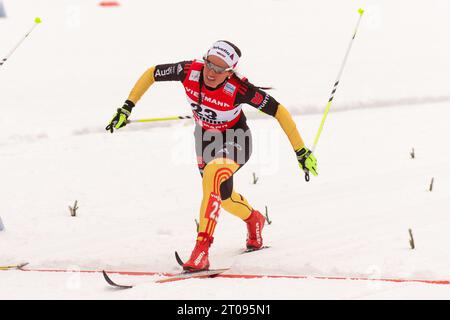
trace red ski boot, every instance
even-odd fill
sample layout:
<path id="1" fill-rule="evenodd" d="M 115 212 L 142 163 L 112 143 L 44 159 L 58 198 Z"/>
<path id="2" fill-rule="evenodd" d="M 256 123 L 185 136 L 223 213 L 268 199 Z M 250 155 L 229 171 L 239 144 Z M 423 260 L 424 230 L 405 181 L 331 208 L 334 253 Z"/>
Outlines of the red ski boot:
<path id="1" fill-rule="evenodd" d="M 183 264 L 183 268 L 185 271 L 194 272 L 199 271 L 208 270 L 210 265 L 208 257 L 209 253 L 209 248 L 213 241 L 213 238 L 206 235 L 198 235 L 203 237 L 203 240 L 197 240 L 196 245 L 192 252 L 191 256 L 189 260 Z"/>
<path id="2" fill-rule="evenodd" d="M 247 242 L 246 244 L 248 249 L 256 250 L 261 249 L 263 245 L 262 232 L 265 222 L 265 218 L 259 211 L 253 210 L 249 218 L 246 219 L 248 233 L 247 236 Z"/>

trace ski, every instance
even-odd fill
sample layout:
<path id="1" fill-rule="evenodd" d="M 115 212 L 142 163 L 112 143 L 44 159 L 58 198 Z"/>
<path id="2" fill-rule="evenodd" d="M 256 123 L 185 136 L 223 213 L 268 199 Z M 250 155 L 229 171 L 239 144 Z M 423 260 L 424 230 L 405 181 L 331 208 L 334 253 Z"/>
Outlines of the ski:
<path id="1" fill-rule="evenodd" d="M 221 269 L 213 269 L 201 271 L 189 272 L 184 272 L 177 274 L 173 276 L 163 278 L 155 281 L 157 283 L 164 283 L 182 280 L 188 279 L 199 278 L 212 278 L 221 274 L 231 269 L 229 268 L 223 268 Z"/>
<path id="2" fill-rule="evenodd" d="M 104 278 L 108 284 L 114 287 L 124 289 L 128 289 L 133 288 L 133 285 L 124 285 L 118 284 L 111 279 L 107 273 L 103 270 L 102 269 L 102 273 L 104 277 Z"/>
<path id="3" fill-rule="evenodd" d="M 175 251 L 175 256 L 177 263 L 181 266 L 183 266 L 184 263 L 180 257 L 177 251 Z"/>
<path id="4" fill-rule="evenodd" d="M 199 278 L 212 278 L 221 274 L 231 269 L 229 268 L 221 268 L 217 269 L 213 269 L 198 271 L 184 271 L 180 273 L 173 275 L 169 275 L 161 279 L 155 281 L 155 283 L 164 283 L 182 280 L 188 279 Z M 108 274 L 103 270 L 102 273 L 105 280 L 109 285 L 117 288 L 124 289 L 128 289 L 133 288 L 134 285 L 130 284 L 120 284 L 112 280 Z M 248 253 L 265 249 L 270 247 L 268 246 L 264 246 L 258 249 L 247 249 L 241 253 Z M 177 262 L 182 267 L 184 263 L 176 250 L 175 253 L 175 258 Z"/>
<path id="5" fill-rule="evenodd" d="M 23 268 L 24 266 L 28 265 L 28 262 L 23 263 L 11 265 L 7 265 L 3 266 L 0 265 L 0 270 L 8 270 L 19 269 L 19 270 Z"/>
<path id="6" fill-rule="evenodd" d="M 156 283 L 163 283 L 176 281 L 195 278 L 211 278 L 216 276 L 229 270 L 231 268 L 224 268 L 222 269 L 216 269 L 206 270 L 194 272 L 182 272 L 178 274 L 167 275 L 165 278 L 154 281 Z M 102 273 L 105 280 L 110 286 L 121 289 L 129 289 L 133 288 L 136 284 L 120 284 L 112 280 L 110 276 L 103 269 Z M 147 282 L 143 282 L 139 284 L 149 283 Z"/>

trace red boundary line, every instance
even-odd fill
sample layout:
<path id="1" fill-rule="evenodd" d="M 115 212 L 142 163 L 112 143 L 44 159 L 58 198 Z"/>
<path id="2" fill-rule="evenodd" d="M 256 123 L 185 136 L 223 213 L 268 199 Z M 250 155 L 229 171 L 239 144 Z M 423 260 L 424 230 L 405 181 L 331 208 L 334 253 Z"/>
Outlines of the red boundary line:
<path id="1" fill-rule="evenodd" d="M 325 280 L 341 280 L 364 281 L 378 281 L 400 283 L 420 283 L 444 285 L 450 285 L 450 280 L 434 280 L 412 279 L 377 278 L 355 277 L 345 277 L 323 276 L 288 275 L 263 275 L 241 274 L 221 274 L 216 276 L 218 278 L 247 279 L 260 279 L 264 278 L 271 279 L 301 279 L 308 280 L 306 279 Z M 164 272 L 146 272 L 114 271 L 104 270 L 109 274 L 115 274 L 135 276 L 174 276 L 177 274 Z M 92 273 L 100 273 L 103 271 L 97 270 L 76 270 L 54 269 L 38 269 L 22 268 L 21 271 L 30 272 L 69 272 Z"/>

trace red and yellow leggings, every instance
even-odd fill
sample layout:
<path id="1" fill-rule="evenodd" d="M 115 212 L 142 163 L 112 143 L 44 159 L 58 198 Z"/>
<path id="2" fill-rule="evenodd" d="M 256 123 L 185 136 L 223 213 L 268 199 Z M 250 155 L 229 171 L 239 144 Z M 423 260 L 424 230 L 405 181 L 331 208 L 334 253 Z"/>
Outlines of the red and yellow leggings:
<path id="1" fill-rule="evenodd" d="M 220 209 L 220 206 L 232 214 L 244 220 L 248 218 L 253 210 L 251 206 L 243 196 L 232 190 L 230 196 L 223 200 L 221 194 L 224 193 L 224 187 L 234 174 L 240 167 L 237 163 L 232 160 L 225 158 L 217 158 L 208 163 L 203 170 L 203 177 L 202 181 L 203 193 L 203 197 L 200 209 L 199 230 L 199 234 L 197 240 L 202 240 L 207 237 L 212 239 L 216 227 Z"/>

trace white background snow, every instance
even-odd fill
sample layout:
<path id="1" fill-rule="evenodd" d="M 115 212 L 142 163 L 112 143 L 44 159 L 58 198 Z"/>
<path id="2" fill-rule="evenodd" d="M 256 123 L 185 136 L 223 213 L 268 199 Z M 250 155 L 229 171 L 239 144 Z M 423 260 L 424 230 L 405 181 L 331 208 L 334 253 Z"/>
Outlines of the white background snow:
<path id="1" fill-rule="evenodd" d="M 235 177 L 235 188 L 260 210 L 267 206 L 273 223 L 264 230 L 264 239 L 270 249 L 246 255 L 238 255 L 245 245 L 246 229 L 244 223 L 222 210 L 210 258 L 213 267 L 233 266 L 229 273 L 450 280 L 450 150 L 448 122 L 450 115 L 450 36 L 449 2 L 445 0 L 415 1 L 331 1 L 262 0 L 248 1 L 165 1 L 121 0 L 118 8 L 103 8 L 94 0 L 3 0 L 8 17 L 0 19 L 0 58 L 6 54 L 32 25 L 36 15 L 44 20 L 0 70 L 0 214 L 6 229 L 0 232 L 0 265 L 26 261 L 34 268 L 178 272 L 173 253 L 176 249 L 187 259 L 194 245 L 196 220 L 201 197 L 201 181 L 195 162 L 191 121 L 155 125 L 147 124 L 131 125 L 112 134 L 103 130 L 138 78 L 151 65 L 200 58 L 214 40 L 229 39 L 243 50 L 239 71 L 256 84 L 275 86 L 271 94 L 295 115 L 295 121 L 306 143 L 311 145 L 358 16 L 359 6 L 366 10 L 334 101 L 330 113 L 316 152 L 320 176 L 306 183 L 288 141 L 275 119 L 257 115 L 252 107 L 244 107 L 255 140 L 252 158 Z M 450 299 L 450 285 L 339 280 L 239 279 L 189 280 L 161 286 L 151 282 L 158 277 L 134 277 L 115 275 L 116 280 L 125 282 L 146 281 L 129 291 L 109 290 L 99 274 L 2 271 L 0 275 L 0 299 L 207 299 Z M 133 110 L 133 119 L 190 114 L 180 83 L 156 83 Z M 68 207 L 78 200 L 78 218 L 70 217 Z M 408 228 L 413 230 L 417 248 L 410 250 Z M 254 171 L 260 179 L 256 185 L 252 183 Z M 410 159 L 410 149 L 415 148 L 416 159 Z M 435 181 L 432 193 L 428 189 L 432 177 Z"/>

